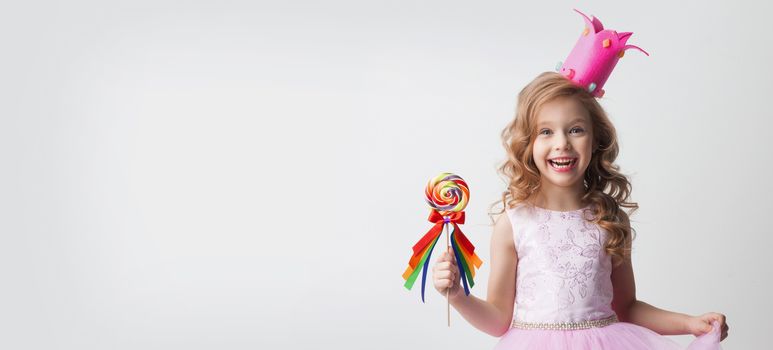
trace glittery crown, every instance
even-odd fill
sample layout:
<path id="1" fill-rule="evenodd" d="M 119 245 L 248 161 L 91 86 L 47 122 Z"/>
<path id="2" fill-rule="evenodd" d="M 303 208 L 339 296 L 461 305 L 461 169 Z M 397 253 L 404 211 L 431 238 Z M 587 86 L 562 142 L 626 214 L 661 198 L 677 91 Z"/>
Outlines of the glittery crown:
<path id="1" fill-rule="evenodd" d="M 565 61 L 557 63 L 556 70 L 578 85 L 584 87 L 594 96 L 599 98 L 604 95 L 603 87 L 619 59 L 623 57 L 626 50 L 632 48 L 640 51 L 649 56 L 643 49 L 633 45 L 626 45 L 627 41 L 633 33 L 629 32 L 619 32 L 604 28 L 600 20 L 595 17 L 590 18 L 578 10 L 573 10 L 583 16 L 586 25 L 578 41 Z"/>

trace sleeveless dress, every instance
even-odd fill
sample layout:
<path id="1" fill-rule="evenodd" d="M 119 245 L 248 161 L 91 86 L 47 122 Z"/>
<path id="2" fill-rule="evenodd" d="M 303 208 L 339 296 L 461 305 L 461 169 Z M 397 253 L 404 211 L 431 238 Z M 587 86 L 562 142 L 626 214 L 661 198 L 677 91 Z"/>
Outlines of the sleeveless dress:
<path id="1" fill-rule="evenodd" d="M 608 349 L 620 350 L 635 349 L 671 350 L 684 348 L 674 341 L 651 330 L 631 323 L 619 322 L 611 306 L 614 290 L 611 282 L 612 258 L 602 249 L 608 232 L 587 219 L 593 218 L 589 207 L 569 212 L 554 211 L 524 204 L 505 210 L 512 225 L 515 244 L 518 256 L 515 305 L 512 326 L 496 345 L 495 350 L 540 349 L 560 350 L 565 349 L 593 350 Z M 698 337 L 688 346 L 688 350 L 719 350 L 720 329 L 715 321 L 712 331 Z"/>

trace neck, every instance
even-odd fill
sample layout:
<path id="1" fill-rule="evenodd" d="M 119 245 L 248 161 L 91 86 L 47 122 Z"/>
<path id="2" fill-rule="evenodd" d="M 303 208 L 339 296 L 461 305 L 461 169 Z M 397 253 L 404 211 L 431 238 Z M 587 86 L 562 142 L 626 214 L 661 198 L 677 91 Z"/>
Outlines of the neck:
<path id="1" fill-rule="evenodd" d="M 555 186 L 547 181 L 543 181 L 539 192 L 532 197 L 532 204 L 542 208 L 558 211 L 571 211 L 584 208 L 586 204 L 581 199 L 585 192 L 584 183 L 580 182 L 570 187 Z"/>

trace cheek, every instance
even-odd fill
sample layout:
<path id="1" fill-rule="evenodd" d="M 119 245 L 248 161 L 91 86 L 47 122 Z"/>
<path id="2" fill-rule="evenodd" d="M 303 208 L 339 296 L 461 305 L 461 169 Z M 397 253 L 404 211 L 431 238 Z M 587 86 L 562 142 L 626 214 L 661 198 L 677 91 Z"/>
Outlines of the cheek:
<path id="1" fill-rule="evenodd" d="M 536 162 L 547 157 L 547 153 L 548 149 L 542 144 L 538 142 L 535 142 L 532 147 L 532 156 L 535 161 Z"/>
<path id="2" fill-rule="evenodd" d="M 589 157 L 591 155 L 592 151 L 592 137 L 584 137 L 578 141 L 575 148 L 576 150 L 581 152 L 585 155 Z"/>

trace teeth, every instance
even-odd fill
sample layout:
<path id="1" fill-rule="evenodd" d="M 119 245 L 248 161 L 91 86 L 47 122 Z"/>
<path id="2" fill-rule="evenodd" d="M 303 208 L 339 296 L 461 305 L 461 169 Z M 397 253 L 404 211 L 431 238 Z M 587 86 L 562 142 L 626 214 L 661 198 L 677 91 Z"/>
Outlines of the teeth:
<path id="1" fill-rule="evenodd" d="M 575 159 L 569 159 L 563 158 L 565 159 L 557 160 L 559 159 L 549 160 L 549 161 L 554 167 L 559 168 L 565 168 L 571 166 L 575 161 Z"/>

